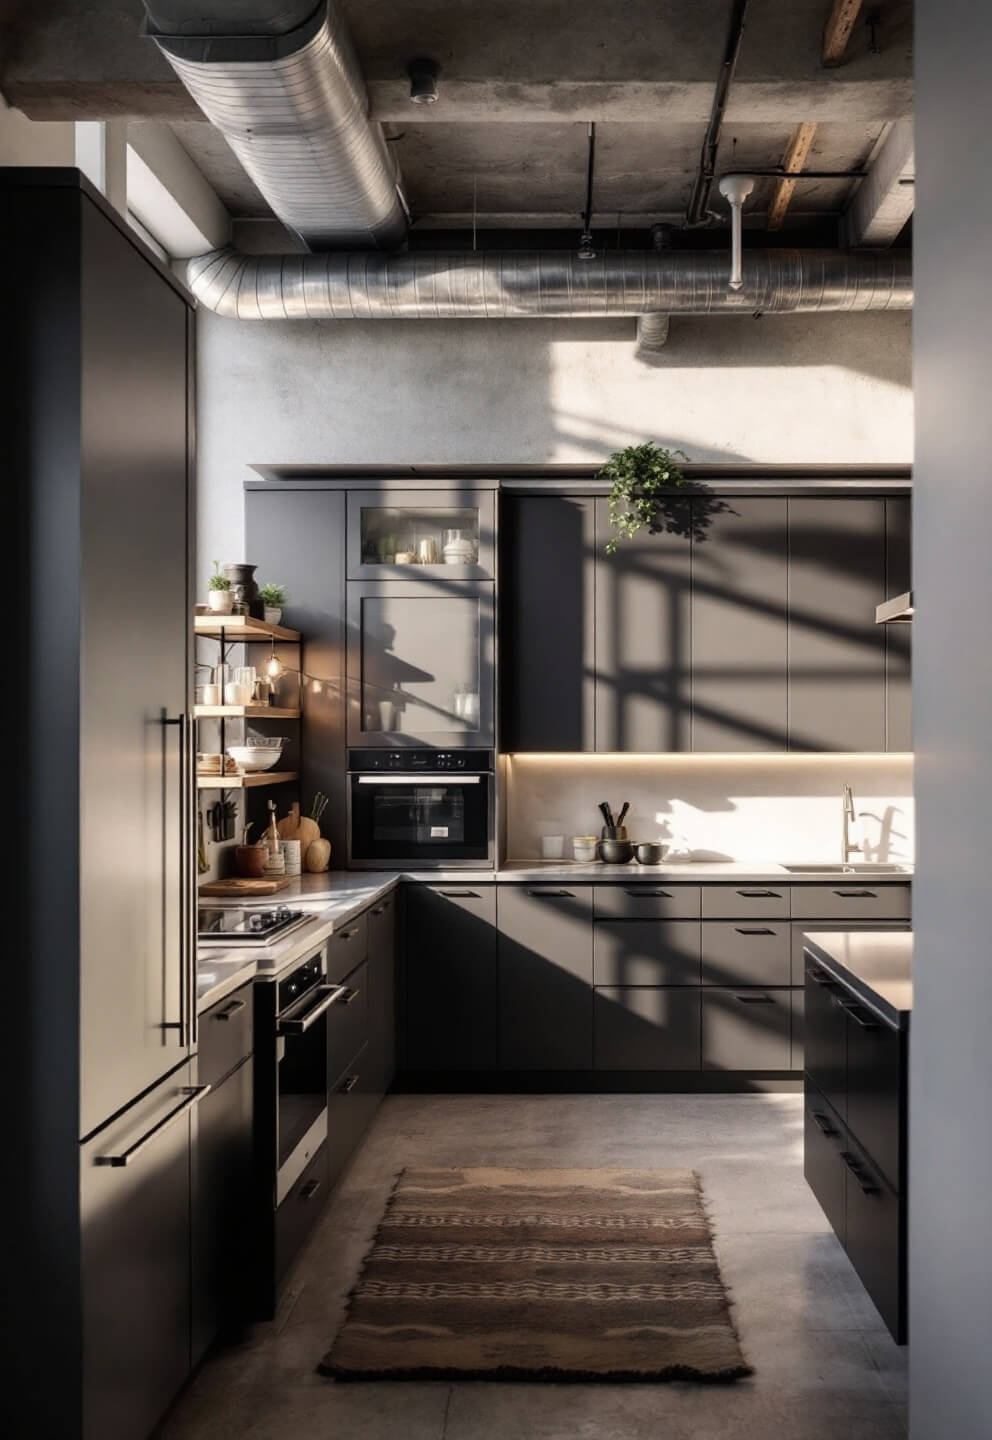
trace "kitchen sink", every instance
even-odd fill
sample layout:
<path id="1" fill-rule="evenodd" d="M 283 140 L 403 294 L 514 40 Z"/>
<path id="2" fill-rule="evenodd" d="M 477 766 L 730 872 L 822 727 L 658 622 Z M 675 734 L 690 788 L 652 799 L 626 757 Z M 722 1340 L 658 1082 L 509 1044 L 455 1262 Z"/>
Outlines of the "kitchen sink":
<path id="1" fill-rule="evenodd" d="M 792 874 L 864 874 L 909 873 L 909 867 L 897 864 L 865 862 L 861 863 L 829 863 L 784 864 L 782 868 Z"/>

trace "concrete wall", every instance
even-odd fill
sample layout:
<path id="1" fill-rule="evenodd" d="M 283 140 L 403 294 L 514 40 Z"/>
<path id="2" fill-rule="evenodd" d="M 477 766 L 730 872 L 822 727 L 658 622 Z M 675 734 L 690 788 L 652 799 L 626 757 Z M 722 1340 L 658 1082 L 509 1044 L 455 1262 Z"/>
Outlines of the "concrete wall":
<path id="1" fill-rule="evenodd" d="M 987 897 L 992 814 L 992 666 L 989 659 L 989 616 L 992 605 L 989 375 L 992 370 L 992 302 L 986 238 L 992 226 L 992 153 L 986 143 L 969 147 L 966 167 L 947 160 L 987 129 L 989 115 L 987 60 L 992 45 L 992 10 L 961 0 L 917 0 L 917 209 L 914 224 L 918 297 L 915 334 L 918 405 L 914 559 L 914 711 L 919 842 L 914 914 L 916 941 L 915 998 L 911 1044 L 910 1234 L 911 1433 L 915 1440 L 986 1440 L 992 1430 L 992 1251 L 988 1239 L 992 1170 L 992 961 Z"/>
<path id="2" fill-rule="evenodd" d="M 204 581 L 212 559 L 243 559 L 242 487 L 251 462 L 403 463 L 598 462 L 616 447 L 650 438 L 682 448 L 696 461 L 831 462 L 906 462 L 911 459 L 910 320 L 909 315 L 675 319 L 669 349 L 653 367 L 636 358 L 632 322 L 540 322 L 258 323 L 227 320 L 199 312 L 200 575 Z"/>
<path id="3" fill-rule="evenodd" d="M 0 94 L 0 166 L 71 166 L 75 164 L 75 127 L 71 121 L 32 122 L 19 110 L 9 106 Z"/>

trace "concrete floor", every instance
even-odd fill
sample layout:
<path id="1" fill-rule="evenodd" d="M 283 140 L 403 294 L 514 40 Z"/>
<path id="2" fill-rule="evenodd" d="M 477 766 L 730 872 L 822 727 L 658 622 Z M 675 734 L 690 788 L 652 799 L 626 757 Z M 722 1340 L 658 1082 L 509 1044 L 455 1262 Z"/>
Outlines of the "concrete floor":
<path id="1" fill-rule="evenodd" d="M 759 1440 L 893 1440 L 906 1434 L 906 1356 L 892 1342 L 803 1180 L 801 1097 L 779 1096 L 395 1096 L 386 1102 L 290 1278 L 278 1318 L 209 1358 L 165 1424 L 161 1440 L 443 1440 Z M 314 1371 L 341 1321 L 345 1301 L 397 1170 L 407 1164 L 549 1164 L 576 1165 L 694 1166 L 702 1176 L 724 1279 L 731 1290 L 742 1344 L 757 1374 L 732 1386 L 446 1383 L 334 1384 Z"/>

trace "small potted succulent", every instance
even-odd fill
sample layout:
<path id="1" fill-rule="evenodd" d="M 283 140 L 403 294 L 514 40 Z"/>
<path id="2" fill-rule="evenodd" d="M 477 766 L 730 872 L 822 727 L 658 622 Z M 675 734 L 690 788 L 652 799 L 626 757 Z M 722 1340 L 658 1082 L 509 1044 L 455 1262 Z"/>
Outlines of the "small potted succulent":
<path id="1" fill-rule="evenodd" d="M 286 602 L 287 596 L 286 587 L 278 584 L 268 583 L 261 586 L 259 592 L 264 608 L 264 619 L 267 623 L 277 625 L 281 622 L 282 609 Z"/>
<path id="2" fill-rule="evenodd" d="M 210 610 L 214 613 L 228 615 L 232 613 L 233 599 L 230 580 L 220 573 L 219 561 L 214 560 L 214 572 L 208 579 L 208 602 Z"/>

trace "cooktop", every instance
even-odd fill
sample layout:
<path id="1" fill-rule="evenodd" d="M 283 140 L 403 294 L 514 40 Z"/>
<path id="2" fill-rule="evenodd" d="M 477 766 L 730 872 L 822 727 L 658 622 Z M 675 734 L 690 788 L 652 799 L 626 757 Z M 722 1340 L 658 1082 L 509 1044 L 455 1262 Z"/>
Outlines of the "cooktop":
<path id="1" fill-rule="evenodd" d="M 276 906 L 220 907 L 198 907 L 198 943 L 202 945 L 249 946 L 266 946 L 283 937 L 312 917 L 302 910 L 292 910 L 283 904 Z"/>

